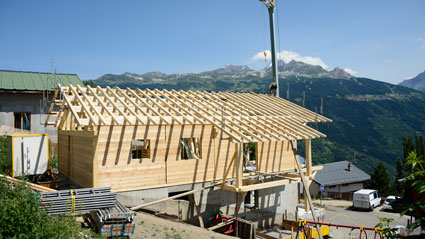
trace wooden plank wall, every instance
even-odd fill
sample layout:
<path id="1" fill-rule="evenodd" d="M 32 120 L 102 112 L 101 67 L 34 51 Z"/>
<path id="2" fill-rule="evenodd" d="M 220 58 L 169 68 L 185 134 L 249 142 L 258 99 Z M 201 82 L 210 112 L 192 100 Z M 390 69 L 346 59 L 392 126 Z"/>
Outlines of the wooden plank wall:
<path id="1" fill-rule="evenodd" d="M 295 169 L 296 167 L 294 156 L 291 146 L 287 140 L 282 142 L 263 142 L 257 143 L 256 147 L 257 161 L 257 170 L 264 172 L 277 172 L 279 171 Z"/>
<path id="2" fill-rule="evenodd" d="M 98 136 L 90 137 L 77 137 L 78 133 L 74 132 L 73 136 L 63 135 L 59 129 L 59 170 L 66 175 L 70 175 L 71 179 L 86 187 L 97 187 L 110 186 L 115 191 L 121 191 L 172 185 L 184 184 L 222 179 L 226 172 L 235 151 L 235 145 L 226 136 L 216 131 L 212 125 L 159 125 L 151 126 L 101 126 L 97 128 Z M 295 168 L 292 152 L 287 142 L 257 143 L 257 160 L 258 170 L 265 172 L 273 172 Z M 200 159 L 181 159 L 181 153 L 179 147 L 181 138 L 201 138 L 201 152 Z M 131 150 L 131 142 L 136 139 L 150 139 L 150 159 L 132 159 Z M 232 165 L 228 178 L 235 178 L 234 164 Z"/>
<path id="3" fill-rule="evenodd" d="M 148 186 L 166 184 L 166 167 L 164 159 L 167 145 L 165 140 L 166 128 L 163 126 L 103 126 L 99 127 L 99 131 L 96 150 L 96 159 L 98 168 L 97 187 L 110 186 L 114 191 L 123 190 L 135 189 Z M 151 159 L 132 159 L 131 150 L 131 142 L 136 139 L 150 139 L 151 155 Z"/>
<path id="4" fill-rule="evenodd" d="M 69 177 L 74 181 L 80 185 L 84 187 L 93 187 L 93 160 L 94 156 L 93 137 L 86 137 L 71 135 L 64 134 L 60 131 L 58 132 L 59 156 L 58 166 L 60 172 Z"/>
<path id="5" fill-rule="evenodd" d="M 222 179 L 234 153 L 234 144 L 227 140 L 220 140 L 220 135 L 216 134 L 211 125 L 168 125 L 166 126 L 103 126 L 99 127 L 99 133 L 97 141 L 96 153 L 97 169 L 98 175 L 96 179 L 96 186 L 111 186 L 113 190 L 118 191 L 137 189 L 165 185 L 173 185 Z M 201 138 L 201 155 L 200 159 L 189 159 L 185 160 L 181 159 L 181 153 L 179 147 L 181 138 Z M 131 141 L 135 139 L 149 139 L 151 147 L 151 158 L 147 159 L 131 159 Z M 234 169 L 232 168 L 229 176 L 234 178 Z"/>

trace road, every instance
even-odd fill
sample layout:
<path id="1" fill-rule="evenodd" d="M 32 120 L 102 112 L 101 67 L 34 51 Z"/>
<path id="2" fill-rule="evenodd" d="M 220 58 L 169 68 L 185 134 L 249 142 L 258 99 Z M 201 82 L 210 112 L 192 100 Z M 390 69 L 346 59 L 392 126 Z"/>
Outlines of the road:
<path id="1" fill-rule="evenodd" d="M 367 211 L 358 211 L 354 210 L 350 207 L 346 208 L 331 206 L 326 207 L 325 221 L 330 223 L 348 225 L 369 227 L 373 227 L 380 222 L 378 218 L 382 217 L 394 219 L 390 226 L 393 227 L 397 225 L 407 226 L 407 220 L 411 217 L 405 216 L 401 217 L 398 213 L 396 213 L 381 211 L 381 207 L 374 208 L 374 211 L 369 212 Z M 359 239 L 360 231 L 358 230 L 354 230 L 343 228 L 339 228 L 331 227 L 331 234 L 333 238 L 348 239 L 355 238 Z M 374 232 L 368 232 L 368 238 L 374 238 Z M 365 238 L 364 236 L 361 238 Z"/>

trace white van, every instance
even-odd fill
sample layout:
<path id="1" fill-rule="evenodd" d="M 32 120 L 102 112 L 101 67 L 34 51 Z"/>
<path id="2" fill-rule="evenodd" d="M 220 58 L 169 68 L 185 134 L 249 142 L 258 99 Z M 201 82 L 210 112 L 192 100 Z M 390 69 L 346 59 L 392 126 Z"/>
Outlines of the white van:
<path id="1" fill-rule="evenodd" d="M 355 192 L 354 191 L 353 198 L 353 206 L 354 208 L 363 209 L 367 209 L 372 210 L 376 207 L 380 205 L 381 199 L 378 195 L 378 191 L 377 190 L 367 189 L 362 189 Z"/>

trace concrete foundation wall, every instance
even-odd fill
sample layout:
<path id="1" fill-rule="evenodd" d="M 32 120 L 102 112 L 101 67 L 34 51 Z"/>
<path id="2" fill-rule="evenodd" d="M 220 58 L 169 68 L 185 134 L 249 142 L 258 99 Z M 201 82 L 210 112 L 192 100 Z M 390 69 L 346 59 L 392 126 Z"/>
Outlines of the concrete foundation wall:
<path id="1" fill-rule="evenodd" d="M 0 92 L 0 125 L 4 125 L 14 127 L 14 112 L 31 112 L 30 126 L 31 126 L 30 130 L 35 133 L 48 134 L 50 140 L 57 143 L 57 132 L 56 128 L 52 127 L 44 127 L 45 120 L 47 115 L 46 114 L 50 106 L 50 104 L 45 108 L 43 114 L 40 115 L 41 112 L 40 103 L 43 97 L 41 93 L 8 93 Z"/>
<path id="2" fill-rule="evenodd" d="M 288 185 L 272 188 L 259 190 L 258 195 L 258 209 L 253 209 L 245 208 L 244 197 L 241 193 L 238 199 L 240 206 L 239 217 L 256 223 L 260 227 L 281 223 L 283 219 L 290 220 L 295 220 L 295 214 L 298 198 L 298 184 L 288 184 Z M 221 210 L 225 215 L 234 216 L 236 205 L 236 193 L 227 190 L 211 188 L 195 194 L 200 204 L 200 211 L 206 227 L 211 226 L 211 219 L 216 215 L 217 210 Z M 176 186 L 134 191 L 118 192 L 118 198 L 124 205 L 131 206 L 139 205 L 168 197 L 170 193 L 174 193 L 183 192 L 203 187 L 210 184 L 197 183 L 199 184 L 191 184 Z M 183 220 L 195 225 L 199 224 L 194 206 L 194 202 L 191 195 L 184 200 L 178 199 L 152 205 L 147 208 L 179 216 Z"/>

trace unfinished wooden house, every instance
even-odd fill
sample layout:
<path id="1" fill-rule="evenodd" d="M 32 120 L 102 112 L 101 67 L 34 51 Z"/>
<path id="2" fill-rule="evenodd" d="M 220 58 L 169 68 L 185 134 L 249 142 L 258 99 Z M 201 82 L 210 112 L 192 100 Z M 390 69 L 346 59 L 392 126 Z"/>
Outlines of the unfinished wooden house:
<path id="1" fill-rule="evenodd" d="M 299 181 L 299 174 L 294 173 L 296 166 L 295 160 L 297 140 L 304 140 L 306 145 L 306 175 L 311 177 L 314 170 L 311 166 L 311 139 L 326 136 L 306 124 L 310 122 L 329 122 L 329 119 L 281 98 L 253 93 L 246 93 L 152 90 L 109 88 L 96 88 L 75 86 L 59 87 L 50 109 L 50 116 L 45 125 L 55 125 L 58 130 L 59 162 L 59 171 L 83 187 L 97 187 L 110 186 L 115 191 L 124 191 L 205 182 L 222 181 L 221 188 L 232 191 L 243 192 L 279 186 Z"/>

